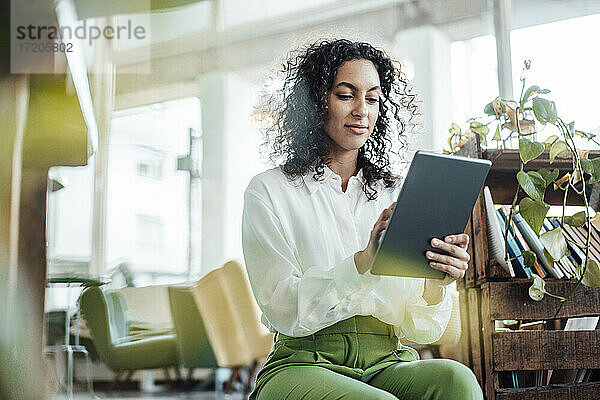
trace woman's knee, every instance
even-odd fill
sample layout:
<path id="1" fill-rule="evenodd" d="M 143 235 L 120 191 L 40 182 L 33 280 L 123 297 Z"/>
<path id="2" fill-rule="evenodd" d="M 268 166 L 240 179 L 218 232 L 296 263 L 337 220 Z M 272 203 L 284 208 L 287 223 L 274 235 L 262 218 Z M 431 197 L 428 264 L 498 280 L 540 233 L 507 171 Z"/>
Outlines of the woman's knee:
<path id="1" fill-rule="evenodd" d="M 453 360 L 441 359 L 424 361 L 431 361 L 428 366 L 427 371 L 431 377 L 431 383 L 437 386 L 445 392 L 449 399 L 482 399 L 483 395 L 481 389 L 473 372 L 467 367 L 461 363 Z"/>

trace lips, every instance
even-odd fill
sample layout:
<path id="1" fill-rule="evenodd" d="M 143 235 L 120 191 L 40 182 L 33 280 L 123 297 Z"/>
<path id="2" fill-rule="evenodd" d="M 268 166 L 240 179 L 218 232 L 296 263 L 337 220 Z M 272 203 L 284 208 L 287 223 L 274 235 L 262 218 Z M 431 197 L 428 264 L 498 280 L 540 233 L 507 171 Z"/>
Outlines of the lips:
<path id="1" fill-rule="evenodd" d="M 368 127 L 364 125 L 356 124 L 346 124 L 345 126 L 351 131 L 355 134 L 359 135 L 364 134 L 368 132 Z"/>

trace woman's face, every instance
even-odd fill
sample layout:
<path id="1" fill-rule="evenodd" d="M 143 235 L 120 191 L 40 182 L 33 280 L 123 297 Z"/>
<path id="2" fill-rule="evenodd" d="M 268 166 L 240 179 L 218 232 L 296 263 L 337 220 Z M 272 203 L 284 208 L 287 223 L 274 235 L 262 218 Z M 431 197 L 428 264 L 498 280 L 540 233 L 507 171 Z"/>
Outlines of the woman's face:
<path id="1" fill-rule="evenodd" d="M 355 59 L 344 62 L 338 69 L 332 86 L 327 95 L 327 104 L 328 108 L 325 118 L 325 131 L 331 140 L 330 149 L 333 153 L 356 151 L 366 142 L 373 130 L 379 114 L 379 104 L 381 93 L 379 75 L 374 65 L 371 61 L 363 59 Z"/>

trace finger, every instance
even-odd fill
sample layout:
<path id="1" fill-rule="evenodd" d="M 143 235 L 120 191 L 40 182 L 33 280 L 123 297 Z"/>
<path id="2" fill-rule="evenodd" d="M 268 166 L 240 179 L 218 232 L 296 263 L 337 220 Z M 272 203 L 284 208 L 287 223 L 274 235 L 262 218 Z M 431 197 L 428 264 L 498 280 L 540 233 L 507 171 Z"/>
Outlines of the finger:
<path id="1" fill-rule="evenodd" d="M 468 260 L 465 260 L 450 256 L 437 253 L 430 251 L 426 252 L 426 257 L 430 260 L 435 261 L 456 267 L 457 268 L 465 270 L 468 268 Z"/>
<path id="2" fill-rule="evenodd" d="M 434 238 L 431 242 L 431 246 L 438 248 L 447 252 L 451 255 L 459 259 L 467 262 L 470 260 L 470 256 L 466 250 L 466 246 L 465 248 L 457 246 L 458 245 L 449 244 L 438 239 Z"/>
<path id="3" fill-rule="evenodd" d="M 392 214 L 392 210 L 388 209 L 387 209 L 385 210 L 384 210 L 382 214 L 383 214 L 383 219 L 388 221 Z"/>
<path id="4" fill-rule="evenodd" d="M 389 209 L 384 209 L 381 213 L 377 221 L 376 220 L 376 224 L 383 220 L 385 220 L 389 219 L 392 213 L 393 212 Z"/>
<path id="5" fill-rule="evenodd" d="M 449 235 L 444 238 L 444 239 L 446 243 L 449 243 L 454 244 L 464 249 L 468 248 L 469 240 L 469 235 L 462 233 L 463 234 Z"/>
<path id="6" fill-rule="evenodd" d="M 380 234 L 386 229 L 388 224 L 389 220 L 386 220 L 379 222 L 377 228 L 377 232 Z"/>
<path id="7" fill-rule="evenodd" d="M 448 285 L 458 279 L 456 279 L 453 277 L 447 274 L 446 274 L 442 282 L 442 285 Z"/>
<path id="8" fill-rule="evenodd" d="M 454 280 L 459 280 L 463 278 L 465 274 L 465 271 L 446 264 L 435 262 L 430 262 L 429 265 L 433 268 L 440 271 L 445 272 Z"/>

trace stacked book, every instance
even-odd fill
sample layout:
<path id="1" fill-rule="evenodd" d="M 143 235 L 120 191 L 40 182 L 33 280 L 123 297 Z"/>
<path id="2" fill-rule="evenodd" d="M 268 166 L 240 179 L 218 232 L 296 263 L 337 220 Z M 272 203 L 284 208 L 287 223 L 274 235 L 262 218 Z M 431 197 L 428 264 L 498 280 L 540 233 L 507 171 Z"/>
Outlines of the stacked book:
<path id="1" fill-rule="evenodd" d="M 531 278 L 532 274 L 536 274 L 543 278 L 548 277 L 559 279 L 576 279 L 578 266 L 582 265 L 585 258 L 585 252 L 582 248 L 586 243 L 588 232 L 587 224 L 581 227 L 574 227 L 566 224 L 562 226 L 566 241 L 568 250 L 565 256 L 559 260 L 552 260 L 538 236 L 519 213 L 511 216 L 512 222 L 505 238 L 507 217 L 510 211 L 510 206 L 494 206 L 488 187 L 485 187 L 484 192 L 488 229 L 488 242 L 490 258 L 496 260 L 512 277 L 523 278 Z M 600 233 L 593 225 L 590 229 L 590 240 L 589 257 L 600 261 Z M 546 217 L 539 235 L 554 229 L 560 226 L 561 217 Z M 533 264 L 525 262 L 525 251 L 532 251 L 536 256 L 536 260 Z M 505 261 L 505 248 L 508 252 L 509 262 Z"/>

